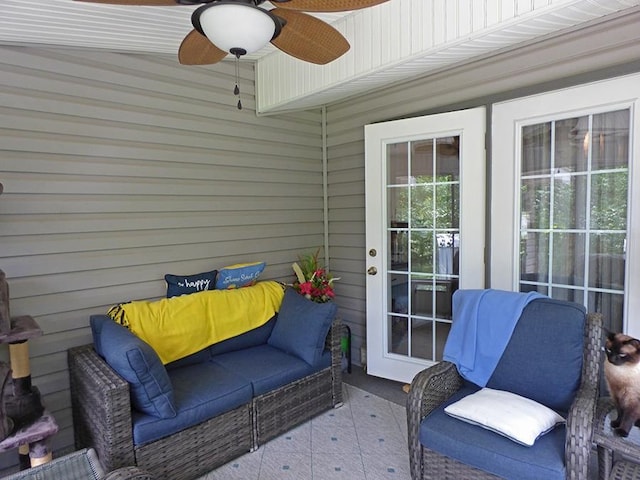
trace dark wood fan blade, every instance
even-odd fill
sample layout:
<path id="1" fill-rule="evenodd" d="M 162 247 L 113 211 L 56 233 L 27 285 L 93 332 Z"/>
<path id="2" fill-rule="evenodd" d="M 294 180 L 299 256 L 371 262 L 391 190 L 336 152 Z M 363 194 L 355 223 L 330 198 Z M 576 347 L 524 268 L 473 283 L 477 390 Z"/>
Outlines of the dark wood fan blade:
<path id="1" fill-rule="evenodd" d="M 299 59 L 316 64 L 326 64 L 336 59 L 348 51 L 350 47 L 349 43 L 335 28 L 323 21 L 310 15 L 300 12 L 276 8 L 270 12 L 287 21 L 280 34 L 270 42 L 284 52 Z"/>
<path id="2" fill-rule="evenodd" d="M 287 0 L 272 0 L 272 3 L 279 8 L 290 10 L 313 12 L 340 12 L 361 9 L 374 6 L 389 1 L 387 0 Z"/>
<path id="3" fill-rule="evenodd" d="M 223 51 L 212 44 L 207 37 L 193 29 L 184 39 L 180 46 L 178 54 L 179 62 L 184 65 L 205 65 L 217 63 L 227 56 L 227 52 Z"/>
<path id="4" fill-rule="evenodd" d="M 156 6 L 170 6 L 177 5 L 176 0 L 74 0 L 87 3 L 95 3 L 117 5 L 125 5 Z"/>

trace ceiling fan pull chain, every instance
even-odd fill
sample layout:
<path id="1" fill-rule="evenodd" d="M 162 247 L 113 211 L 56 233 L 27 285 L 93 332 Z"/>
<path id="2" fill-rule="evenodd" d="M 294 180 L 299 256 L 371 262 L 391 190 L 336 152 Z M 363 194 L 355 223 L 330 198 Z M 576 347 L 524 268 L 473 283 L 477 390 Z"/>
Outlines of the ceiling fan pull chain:
<path id="1" fill-rule="evenodd" d="M 239 96 L 237 106 L 238 110 L 242 110 L 242 105 L 240 97 L 239 78 L 239 64 L 240 54 L 236 52 L 235 67 L 235 74 L 236 84 L 234 90 L 234 95 Z"/>

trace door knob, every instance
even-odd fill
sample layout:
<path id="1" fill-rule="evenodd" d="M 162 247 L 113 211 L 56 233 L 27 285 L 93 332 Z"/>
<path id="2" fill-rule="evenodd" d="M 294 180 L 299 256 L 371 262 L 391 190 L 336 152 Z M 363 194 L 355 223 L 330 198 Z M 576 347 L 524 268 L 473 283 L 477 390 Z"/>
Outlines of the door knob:
<path id="1" fill-rule="evenodd" d="M 367 273 L 370 275 L 376 275 L 377 273 L 377 268 L 373 266 L 368 268 Z"/>

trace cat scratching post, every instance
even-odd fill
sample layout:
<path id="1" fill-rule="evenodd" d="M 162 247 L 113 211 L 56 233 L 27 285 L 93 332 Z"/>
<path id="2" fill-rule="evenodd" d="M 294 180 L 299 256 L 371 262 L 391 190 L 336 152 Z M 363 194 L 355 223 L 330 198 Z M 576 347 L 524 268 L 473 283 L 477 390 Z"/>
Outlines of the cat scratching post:
<path id="1" fill-rule="evenodd" d="M 58 431 L 58 426 L 52 415 L 44 410 L 39 390 L 32 386 L 28 340 L 42 335 L 42 331 L 34 319 L 29 316 L 10 317 L 9 304 L 9 290 L 4 273 L 0 269 L 0 343 L 8 343 L 11 368 L 11 388 L 3 389 L 1 396 L 0 421 L 4 413 L 4 418 L 11 421 L 12 428 L 7 427 L 7 438 L 0 438 L 0 452 L 18 448 L 21 468 L 40 465 L 51 460 L 52 456 L 49 446 L 49 438 Z M 3 381 L 7 382 L 8 374 Z"/>

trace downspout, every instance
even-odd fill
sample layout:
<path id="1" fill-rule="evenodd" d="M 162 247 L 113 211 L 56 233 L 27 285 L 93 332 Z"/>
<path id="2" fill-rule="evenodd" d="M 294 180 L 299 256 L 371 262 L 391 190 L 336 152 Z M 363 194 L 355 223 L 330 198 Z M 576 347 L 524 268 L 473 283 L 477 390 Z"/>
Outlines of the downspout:
<path id="1" fill-rule="evenodd" d="M 327 142 L 327 129 L 326 108 L 324 105 L 321 109 L 322 115 L 321 123 L 322 121 L 322 158 L 323 180 L 323 214 L 324 224 L 323 228 L 324 236 L 324 253 L 325 267 L 329 270 L 330 257 L 329 252 L 329 225 L 328 188 L 328 165 Z"/>

